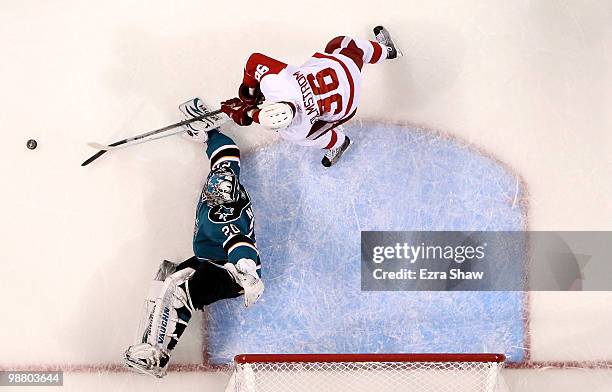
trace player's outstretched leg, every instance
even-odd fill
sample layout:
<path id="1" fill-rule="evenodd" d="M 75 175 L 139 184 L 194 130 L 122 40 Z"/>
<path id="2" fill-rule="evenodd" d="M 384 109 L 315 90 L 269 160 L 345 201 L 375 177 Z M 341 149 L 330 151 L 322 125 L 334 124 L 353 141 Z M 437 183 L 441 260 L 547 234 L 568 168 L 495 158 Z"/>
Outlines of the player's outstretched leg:
<path id="1" fill-rule="evenodd" d="M 390 34 L 387 29 L 382 26 L 376 26 L 373 30 L 376 39 L 381 45 L 385 46 L 387 50 L 387 54 L 386 59 L 394 59 L 403 56 L 403 54 L 396 44 L 392 39 Z"/>
<path id="2" fill-rule="evenodd" d="M 402 55 L 395 44 L 391 39 L 387 31 L 381 26 L 377 26 L 374 31 L 379 33 L 376 37 L 376 41 L 372 41 L 355 37 L 345 36 L 339 36 L 332 39 L 325 48 L 325 52 L 329 54 L 341 54 L 352 59 L 361 71 L 363 64 L 375 64 L 380 63 L 387 59 L 393 59 Z"/>
<path id="3" fill-rule="evenodd" d="M 143 373 L 161 378 L 165 376 L 172 352 L 186 328 L 195 310 L 201 310 L 205 306 L 222 299 L 239 297 L 244 290 L 227 270 L 208 261 L 200 261 L 195 256 L 178 265 L 166 261 L 162 263 L 151 287 L 144 318 L 139 331 L 137 344 L 131 346 L 124 352 L 124 362 L 127 367 Z"/>
<path id="4" fill-rule="evenodd" d="M 166 375 L 170 354 L 187 325 L 195 309 L 190 294 L 189 281 L 196 271 L 192 268 L 185 268 L 178 271 L 176 265 L 165 260 L 161 265 L 151 286 L 149 296 L 147 300 L 145 313 L 139 329 L 139 339 L 138 343 L 129 347 L 124 354 L 124 363 L 128 367 L 146 374 L 155 376 L 160 378 Z"/>

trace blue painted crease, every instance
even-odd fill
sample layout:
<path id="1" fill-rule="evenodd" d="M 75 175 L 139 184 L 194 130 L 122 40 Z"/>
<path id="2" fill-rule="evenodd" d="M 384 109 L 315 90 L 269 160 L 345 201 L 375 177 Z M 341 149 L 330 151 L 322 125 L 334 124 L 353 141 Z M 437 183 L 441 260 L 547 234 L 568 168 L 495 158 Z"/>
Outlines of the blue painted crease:
<path id="1" fill-rule="evenodd" d="M 360 230 L 522 230 L 525 226 L 524 215 L 516 201 L 517 178 L 496 162 L 457 142 L 437 135 L 396 125 L 355 123 L 347 131 L 356 143 L 335 167 L 326 170 L 319 162 L 323 152 L 281 142 L 244 157 L 241 178 L 253 199 L 266 293 L 252 309 L 244 310 L 241 299 L 219 302 L 208 309 L 208 350 L 212 363 L 226 363 L 237 353 L 388 352 L 503 352 L 514 362 L 523 359 L 523 297 L 521 292 L 362 292 L 360 288 Z"/>

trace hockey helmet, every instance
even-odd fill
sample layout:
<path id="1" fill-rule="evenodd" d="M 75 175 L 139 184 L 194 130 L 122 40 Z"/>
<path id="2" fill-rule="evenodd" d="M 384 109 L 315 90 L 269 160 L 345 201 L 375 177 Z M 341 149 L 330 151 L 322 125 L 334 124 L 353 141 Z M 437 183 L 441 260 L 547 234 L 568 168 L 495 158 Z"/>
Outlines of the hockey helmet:
<path id="1" fill-rule="evenodd" d="M 281 102 L 275 102 L 270 104 L 265 104 L 261 109 L 259 113 L 259 123 L 266 128 L 274 130 L 286 129 L 292 122 L 294 115 L 294 111 L 292 107 L 289 103 Z"/>
<path id="2" fill-rule="evenodd" d="M 214 206 L 235 202 L 239 199 L 239 184 L 236 176 L 233 171 L 226 167 L 220 167 L 211 171 L 209 174 L 203 191 L 205 200 L 210 207 Z"/>

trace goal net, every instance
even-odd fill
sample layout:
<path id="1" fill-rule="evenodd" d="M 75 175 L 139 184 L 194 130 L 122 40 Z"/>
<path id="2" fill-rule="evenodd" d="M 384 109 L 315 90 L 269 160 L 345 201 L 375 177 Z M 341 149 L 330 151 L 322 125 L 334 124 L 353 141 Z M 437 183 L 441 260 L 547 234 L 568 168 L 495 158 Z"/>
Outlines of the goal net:
<path id="1" fill-rule="evenodd" d="M 322 391 L 345 392 L 486 392 L 496 391 L 498 375 L 505 359 L 503 354 L 242 354 L 234 357 L 234 371 L 225 392 L 318 392 Z"/>

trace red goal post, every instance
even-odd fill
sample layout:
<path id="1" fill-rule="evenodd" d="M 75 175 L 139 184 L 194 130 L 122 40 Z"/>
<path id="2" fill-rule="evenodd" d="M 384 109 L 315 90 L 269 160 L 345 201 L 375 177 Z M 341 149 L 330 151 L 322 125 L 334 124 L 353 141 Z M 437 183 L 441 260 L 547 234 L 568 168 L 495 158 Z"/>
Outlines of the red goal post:
<path id="1" fill-rule="evenodd" d="M 498 391 L 499 375 L 505 359 L 504 354 L 476 353 L 398 354 L 237 354 L 234 359 L 234 372 L 225 392 L 308 392 L 312 391 L 355 392 L 397 392 L 401 391 L 420 392 L 489 392 Z"/>

